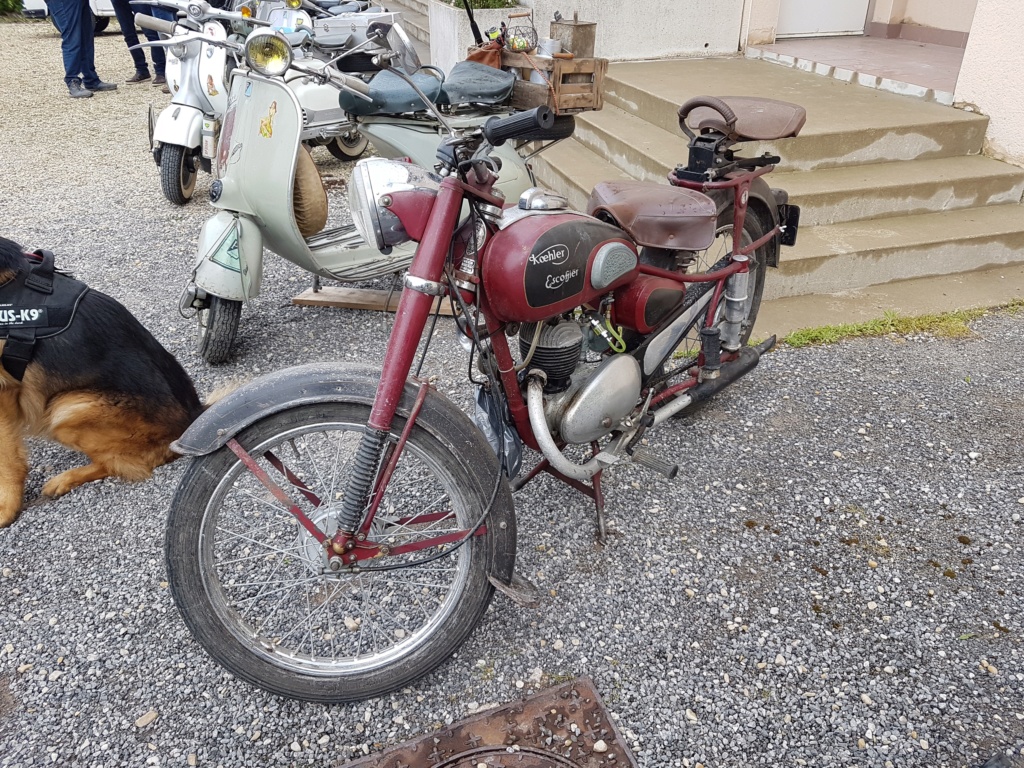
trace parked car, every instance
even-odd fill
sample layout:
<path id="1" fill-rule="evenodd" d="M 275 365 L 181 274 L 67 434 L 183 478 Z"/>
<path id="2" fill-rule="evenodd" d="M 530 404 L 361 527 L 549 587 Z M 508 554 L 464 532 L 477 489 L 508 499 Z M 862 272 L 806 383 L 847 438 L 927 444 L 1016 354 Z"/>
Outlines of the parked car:
<path id="1" fill-rule="evenodd" d="M 110 0 L 90 0 L 90 5 L 94 18 L 94 32 L 98 34 L 107 28 L 111 17 L 115 15 Z M 45 0 L 22 0 L 24 17 L 41 18 L 49 17 L 56 27 L 56 22 L 48 10 Z"/>

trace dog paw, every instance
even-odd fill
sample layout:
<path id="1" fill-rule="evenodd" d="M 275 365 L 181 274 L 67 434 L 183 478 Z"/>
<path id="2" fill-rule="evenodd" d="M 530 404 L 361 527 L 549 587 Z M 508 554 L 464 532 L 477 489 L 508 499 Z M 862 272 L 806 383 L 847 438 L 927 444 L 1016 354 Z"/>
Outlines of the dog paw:
<path id="1" fill-rule="evenodd" d="M 77 487 L 80 483 L 75 481 L 74 477 L 68 477 L 69 473 L 65 472 L 53 477 L 44 484 L 42 491 L 43 496 L 56 498 L 64 495 Z"/>
<path id="2" fill-rule="evenodd" d="M 9 504 L 4 504 L 0 503 L 0 529 L 5 528 L 12 524 L 16 519 L 20 511 L 20 507 Z"/>

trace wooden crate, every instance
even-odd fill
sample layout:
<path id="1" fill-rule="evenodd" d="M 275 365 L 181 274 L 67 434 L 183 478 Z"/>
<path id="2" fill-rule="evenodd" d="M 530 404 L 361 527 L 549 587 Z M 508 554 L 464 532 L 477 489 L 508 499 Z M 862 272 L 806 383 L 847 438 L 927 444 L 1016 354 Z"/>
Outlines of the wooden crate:
<path id="1" fill-rule="evenodd" d="M 592 110 L 600 110 L 603 105 L 603 83 L 609 60 L 600 58 L 578 58 L 568 59 L 539 57 L 535 55 L 502 51 L 502 66 L 518 69 L 522 79 L 515 82 L 511 103 L 512 108 L 524 110 L 547 104 L 556 114 L 569 114 Z M 540 70 L 551 84 L 530 82 L 530 76 L 534 70 Z"/>

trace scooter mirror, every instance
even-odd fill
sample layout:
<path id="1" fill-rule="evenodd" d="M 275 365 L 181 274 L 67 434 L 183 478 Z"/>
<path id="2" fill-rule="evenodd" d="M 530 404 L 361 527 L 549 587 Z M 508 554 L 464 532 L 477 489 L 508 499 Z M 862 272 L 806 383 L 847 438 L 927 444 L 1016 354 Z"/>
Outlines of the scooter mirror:
<path id="1" fill-rule="evenodd" d="M 418 71 L 421 66 L 420 59 L 407 34 L 399 24 L 389 24 L 382 22 L 372 22 L 367 29 L 367 38 L 375 38 L 379 44 L 389 49 L 396 55 L 395 66 L 410 75 Z"/>

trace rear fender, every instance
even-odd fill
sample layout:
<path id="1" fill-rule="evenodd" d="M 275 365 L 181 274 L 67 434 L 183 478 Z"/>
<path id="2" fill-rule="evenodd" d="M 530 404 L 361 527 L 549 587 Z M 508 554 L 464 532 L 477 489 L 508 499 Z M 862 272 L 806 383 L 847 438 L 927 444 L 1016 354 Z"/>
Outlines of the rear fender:
<path id="1" fill-rule="evenodd" d="M 765 232 L 775 227 L 780 223 L 778 209 L 779 204 L 773 191 L 762 177 L 757 177 L 751 182 L 748 201 L 748 215 L 754 214 L 758 216 Z M 708 194 L 717 203 L 719 215 L 734 202 L 734 194 L 732 189 L 713 190 Z M 779 254 L 782 235 L 778 235 L 767 244 L 768 252 L 766 258 L 767 265 L 771 267 L 777 267 L 779 262 Z"/>

